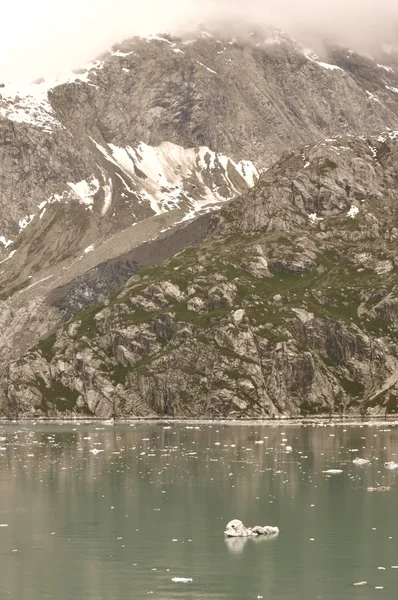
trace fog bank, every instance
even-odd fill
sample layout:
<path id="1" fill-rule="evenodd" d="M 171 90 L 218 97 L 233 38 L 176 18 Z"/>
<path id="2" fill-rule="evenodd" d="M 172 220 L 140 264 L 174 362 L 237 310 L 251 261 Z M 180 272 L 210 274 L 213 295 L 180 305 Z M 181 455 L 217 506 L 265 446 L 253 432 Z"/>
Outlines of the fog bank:
<path id="1" fill-rule="evenodd" d="M 147 0 L 67 0 L 20 0 L 2 7 L 3 29 L 0 39 L 0 81 L 11 80 L 29 80 L 80 66 L 122 39 L 136 35 L 146 35 L 150 33 L 167 32 L 180 34 L 197 28 L 199 23 L 229 23 L 274 25 L 310 45 L 325 40 L 343 44 L 361 52 L 372 53 L 377 47 L 398 43 L 398 2 L 390 0 L 290 0 Z"/>

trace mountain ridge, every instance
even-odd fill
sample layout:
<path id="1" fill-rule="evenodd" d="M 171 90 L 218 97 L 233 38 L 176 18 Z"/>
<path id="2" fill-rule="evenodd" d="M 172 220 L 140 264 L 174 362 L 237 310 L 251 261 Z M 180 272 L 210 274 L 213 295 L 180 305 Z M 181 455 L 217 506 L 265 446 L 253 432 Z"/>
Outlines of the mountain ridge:
<path id="1" fill-rule="evenodd" d="M 331 139 L 310 149 L 302 148 L 284 157 L 260 177 L 259 183 L 241 197 L 226 204 L 219 213 L 209 217 L 208 236 L 198 245 L 187 249 L 165 263 L 139 272 L 103 303 L 88 309 L 9 367 L 3 382 L 3 414 L 18 416 L 72 417 L 76 415 L 107 417 L 271 418 L 319 415 L 380 416 L 398 411 L 398 357 L 396 352 L 398 256 L 395 249 L 398 230 L 396 171 L 398 160 L 398 136 L 395 131 L 372 139 L 350 137 Z"/>
<path id="2" fill-rule="evenodd" d="M 367 198 L 367 191 L 376 188 L 375 221 L 384 223 L 381 198 L 392 196 L 391 166 L 382 187 L 369 165 L 390 155 L 398 113 L 398 61 L 394 53 L 372 59 L 338 47 L 331 47 L 320 57 L 274 29 L 237 39 L 219 38 L 207 32 L 188 39 L 159 36 L 126 40 L 82 70 L 59 82 L 38 81 L 28 93 L 6 85 L 0 88 L 0 247 L 1 357 L 3 373 L 10 363 L 81 311 L 106 299 L 106 295 L 124 282 L 140 268 L 162 262 L 177 253 L 205 239 L 205 228 L 218 237 L 252 234 L 255 224 L 266 236 L 283 229 L 290 236 L 296 228 L 320 227 L 324 242 L 330 233 L 322 230 L 324 220 L 333 219 L 332 227 L 339 231 L 343 207 L 349 223 L 362 222 L 360 198 Z M 253 272 L 266 273 L 267 255 L 255 252 L 248 262 Z M 341 156 L 358 150 L 349 174 L 341 163 Z M 289 272 L 290 254 L 280 257 L 272 268 Z M 260 199 L 265 183 L 274 177 L 274 189 L 267 192 L 267 203 Z M 326 175 L 333 170 L 343 175 L 331 184 Z M 377 228 L 367 211 L 366 228 Z M 368 190 L 358 184 L 363 177 L 368 183 Z M 381 269 L 395 264 L 390 257 Z M 380 261 L 369 259 L 367 265 L 378 265 Z M 343 225 L 349 238 L 353 233 Z M 284 177 L 278 170 L 283 163 Z M 387 131 L 381 139 L 378 132 Z"/>

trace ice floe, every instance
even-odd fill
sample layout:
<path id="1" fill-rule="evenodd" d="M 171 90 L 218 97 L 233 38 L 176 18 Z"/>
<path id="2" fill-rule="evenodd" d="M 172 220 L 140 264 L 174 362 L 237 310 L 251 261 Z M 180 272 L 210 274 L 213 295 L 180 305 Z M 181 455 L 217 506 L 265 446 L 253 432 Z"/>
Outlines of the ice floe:
<path id="1" fill-rule="evenodd" d="M 279 528 L 272 526 L 257 526 L 250 528 L 245 527 L 241 521 L 236 519 L 229 522 L 226 527 L 224 534 L 227 537 L 247 537 L 263 535 L 272 535 L 279 534 Z"/>

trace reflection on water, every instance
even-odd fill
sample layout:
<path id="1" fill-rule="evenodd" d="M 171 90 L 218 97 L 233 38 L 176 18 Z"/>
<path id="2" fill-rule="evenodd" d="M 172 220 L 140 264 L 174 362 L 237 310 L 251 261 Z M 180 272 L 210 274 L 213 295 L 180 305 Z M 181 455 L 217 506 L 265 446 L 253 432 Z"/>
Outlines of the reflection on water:
<path id="1" fill-rule="evenodd" d="M 0 425 L 0 526 L 0 556 L 2 568 L 2 597 L 25 600 L 49 599 L 54 600 L 141 600 L 149 595 L 160 600 L 215 600 L 247 600 L 261 596 L 272 600 L 357 598 L 358 590 L 352 583 L 366 580 L 367 586 L 360 587 L 361 598 L 371 600 L 376 592 L 389 600 L 396 597 L 398 586 L 398 566 L 397 483 L 398 471 L 384 467 L 386 461 L 398 461 L 398 429 L 394 424 L 369 426 L 291 426 L 145 423 L 136 425 L 84 424 L 64 424 Z M 224 539 L 225 525 L 235 517 L 248 525 L 272 525 L 280 527 L 280 536 Z M 366 489 L 390 486 L 390 492 L 372 493 Z M 370 459 L 370 465 L 353 465 L 357 457 Z M 173 582 L 175 577 L 194 579 L 189 583 Z M 343 470 L 340 474 L 322 473 L 329 470 Z"/>
<path id="2" fill-rule="evenodd" d="M 228 549 L 231 553 L 236 553 L 240 554 L 243 550 L 244 546 L 248 543 L 259 544 L 264 543 L 268 543 L 277 539 L 279 534 L 271 534 L 266 536 L 246 537 L 231 537 L 225 538 L 225 542 Z"/>

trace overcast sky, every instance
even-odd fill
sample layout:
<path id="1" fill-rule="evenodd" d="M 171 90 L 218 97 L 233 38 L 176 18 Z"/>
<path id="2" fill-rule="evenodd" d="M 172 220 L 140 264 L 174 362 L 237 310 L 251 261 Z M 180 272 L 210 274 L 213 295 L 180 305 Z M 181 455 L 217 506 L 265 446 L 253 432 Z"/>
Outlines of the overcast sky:
<path id="1" fill-rule="evenodd" d="M 1 10 L 2 28 L 0 39 L 0 81 L 13 80 L 29 80 L 79 66 L 93 58 L 114 43 L 132 35 L 170 31 L 177 32 L 183 28 L 193 28 L 197 23 L 227 18 L 256 23 L 273 24 L 303 38 L 328 37 L 360 50 L 370 49 L 374 43 L 391 42 L 398 29 L 398 0 L 61 0 L 14 0 L 3 5 Z"/>

